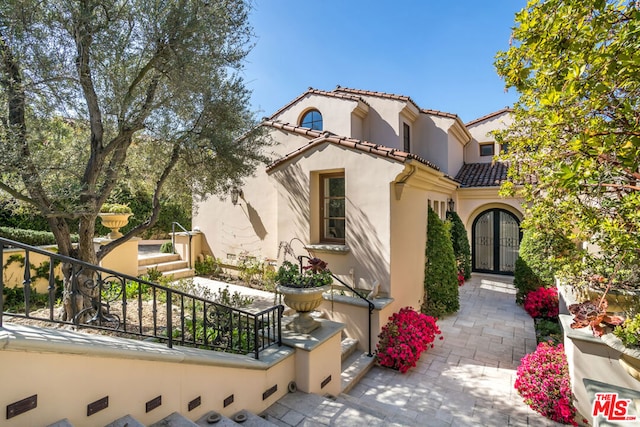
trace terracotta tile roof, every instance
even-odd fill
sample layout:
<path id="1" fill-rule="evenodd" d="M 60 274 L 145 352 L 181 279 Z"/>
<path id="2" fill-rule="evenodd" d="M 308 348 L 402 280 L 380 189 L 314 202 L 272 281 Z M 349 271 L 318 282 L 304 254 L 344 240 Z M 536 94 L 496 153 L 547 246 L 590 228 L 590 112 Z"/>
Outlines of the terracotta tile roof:
<path id="1" fill-rule="evenodd" d="M 363 102 L 364 104 L 369 105 L 366 101 L 361 98 L 357 96 L 332 92 L 325 91 L 309 87 L 308 90 L 287 104 L 271 115 L 268 119 L 272 120 L 278 115 L 305 97 L 312 94 L 329 97 L 343 99 L 351 100 L 359 102 Z"/>
<path id="2" fill-rule="evenodd" d="M 268 120 L 262 122 L 263 125 L 313 138 L 305 145 L 289 153 L 267 166 L 266 170 L 269 171 L 283 163 L 302 154 L 309 149 L 326 142 L 345 147 L 369 153 L 374 155 L 391 159 L 400 162 L 404 162 L 408 160 L 415 160 L 435 170 L 440 170 L 436 165 L 414 154 L 365 141 L 336 135 L 327 131 L 321 132 L 301 127 Z"/>
<path id="3" fill-rule="evenodd" d="M 456 119 L 460 118 L 455 114 L 429 109 L 421 109 L 410 97 L 402 95 L 385 93 L 383 92 L 371 91 L 349 88 L 345 88 L 338 85 L 333 92 L 342 92 L 366 96 L 371 96 L 402 101 L 412 103 L 421 113 Z"/>
<path id="4" fill-rule="evenodd" d="M 499 186 L 506 181 L 508 165 L 502 162 L 495 162 L 493 163 L 475 163 L 465 164 L 458 173 L 454 179 L 461 183 L 461 188 L 470 187 L 482 187 Z"/>
<path id="5" fill-rule="evenodd" d="M 459 120 L 461 121 L 461 120 L 457 114 L 450 113 L 444 112 L 438 110 L 426 109 L 420 109 L 421 113 L 443 117 Z"/>
<path id="6" fill-rule="evenodd" d="M 467 126 L 472 126 L 476 124 L 487 120 L 500 115 L 507 112 L 513 112 L 513 109 L 509 107 L 506 107 L 500 110 L 481 117 L 469 122 L 464 125 Z"/>

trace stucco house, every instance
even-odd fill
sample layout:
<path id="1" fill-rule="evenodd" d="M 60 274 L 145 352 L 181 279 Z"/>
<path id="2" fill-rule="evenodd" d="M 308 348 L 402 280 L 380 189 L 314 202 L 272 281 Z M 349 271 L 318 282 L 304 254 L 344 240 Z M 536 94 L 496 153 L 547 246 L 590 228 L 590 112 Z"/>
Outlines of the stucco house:
<path id="1" fill-rule="evenodd" d="M 331 91 L 310 89 L 261 122 L 275 143 L 272 163 L 238 185 L 236 204 L 213 197 L 197 201 L 193 224 L 202 230 L 212 256 L 231 262 L 242 254 L 264 259 L 282 261 L 284 244 L 291 241 L 298 255 L 308 252 L 328 262 L 333 273 L 355 288 L 370 289 L 378 282 L 375 316 L 373 320 L 374 337 L 390 314 L 405 306 L 419 307 L 423 297 L 427 212 L 430 205 L 443 219 L 450 206 L 457 211 L 467 228 L 472 243 L 475 271 L 512 274 L 519 243 L 519 224 L 522 214 L 519 200 L 498 197 L 499 184 L 506 177 L 506 167 L 492 160 L 500 148 L 489 132 L 508 124 L 510 110 L 506 109 L 464 124 L 457 115 L 422 108 L 407 96 L 338 87 Z M 349 324 L 360 315 L 361 308 L 355 300 L 333 298 L 321 307 L 328 317 Z M 349 333 L 364 339 L 362 328 L 346 326 Z"/>

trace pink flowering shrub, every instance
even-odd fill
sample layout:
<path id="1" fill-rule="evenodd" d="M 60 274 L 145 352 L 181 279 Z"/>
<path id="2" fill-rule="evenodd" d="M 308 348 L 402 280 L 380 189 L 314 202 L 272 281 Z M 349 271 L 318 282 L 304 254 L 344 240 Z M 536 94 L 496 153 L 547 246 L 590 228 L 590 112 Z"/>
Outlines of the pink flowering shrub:
<path id="1" fill-rule="evenodd" d="M 463 286 L 465 282 L 465 278 L 463 273 L 462 271 L 458 271 L 457 280 L 458 280 L 458 284 L 459 286 Z"/>
<path id="2" fill-rule="evenodd" d="M 546 288 L 542 287 L 527 293 L 524 300 L 524 308 L 531 317 L 536 318 L 553 318 L 558 316 L 559 310 L 559 302 L 557 288 Z"/>
<path id="3" fill-rule="evenodd" d="M 390 317 L 388 322 L 382 329 L 376 351 L 376 355 L 379 365 L 392 368 L 404 373 L 410 368 L 415 366 L 420 357 L 421 353 L 431 346 L 436 336 L 442 333 L 436 324 L 437 319 L 415 311 L 410 307 L 405 307 Z"/>
<path id="4" fill-rule="evenodd" d="M 527 405 L 549 419 L 566 424 L 577 425 L 574 419 L 576 415 L 576 410 L 572 403 L 572 396 L 569 377 L 568 365 L 562 344 L 555 346 L 550 342 L 541 342 L 535 352 L 526 355 L 522 358 L 521 363 L 517 370 L 517 375 L 515 383 L 515 387 Z"/>

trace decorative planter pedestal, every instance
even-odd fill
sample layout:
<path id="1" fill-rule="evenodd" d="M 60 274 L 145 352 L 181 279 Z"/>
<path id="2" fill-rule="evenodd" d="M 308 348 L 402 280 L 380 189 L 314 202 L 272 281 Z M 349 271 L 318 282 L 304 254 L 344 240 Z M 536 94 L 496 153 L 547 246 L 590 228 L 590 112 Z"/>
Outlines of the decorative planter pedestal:
<path id="1" fill-rule="evenodd" d="M 285 304 L 299 313 L 287 327 L 289 329 L 299 333 L 308 334 L 320 326 L 321 323 L 311 318 L 310 313 L 318 307 L 323 302 L 322 294 L 330 289 L 328 285 L 319 287 L 305 288 L 290 287 L 278 284 L 277 289 L 284 297 Z"/>

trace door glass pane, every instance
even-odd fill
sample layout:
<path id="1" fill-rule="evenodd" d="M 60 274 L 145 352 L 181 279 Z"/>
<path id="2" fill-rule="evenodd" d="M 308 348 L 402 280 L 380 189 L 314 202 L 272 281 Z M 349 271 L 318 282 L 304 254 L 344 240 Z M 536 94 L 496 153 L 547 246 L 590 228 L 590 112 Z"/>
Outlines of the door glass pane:
<path id="1" fill-rule="evenodd" d="M 519 242 L 519 226 L 512 216 L 504 212 L 500 212 L 500 265 L 500 272 L 515 272 L 515 263 L 518 256 Z"/>
<path id="2" fill-rule="evenodd" d="M 475 226 L 475 240 L 474 244 L 475 256 L 474 268 L 482 270 L 494 270 L 494 233 L 493 220 L 494 212 L 487 212 L 478 219 Z"/>

